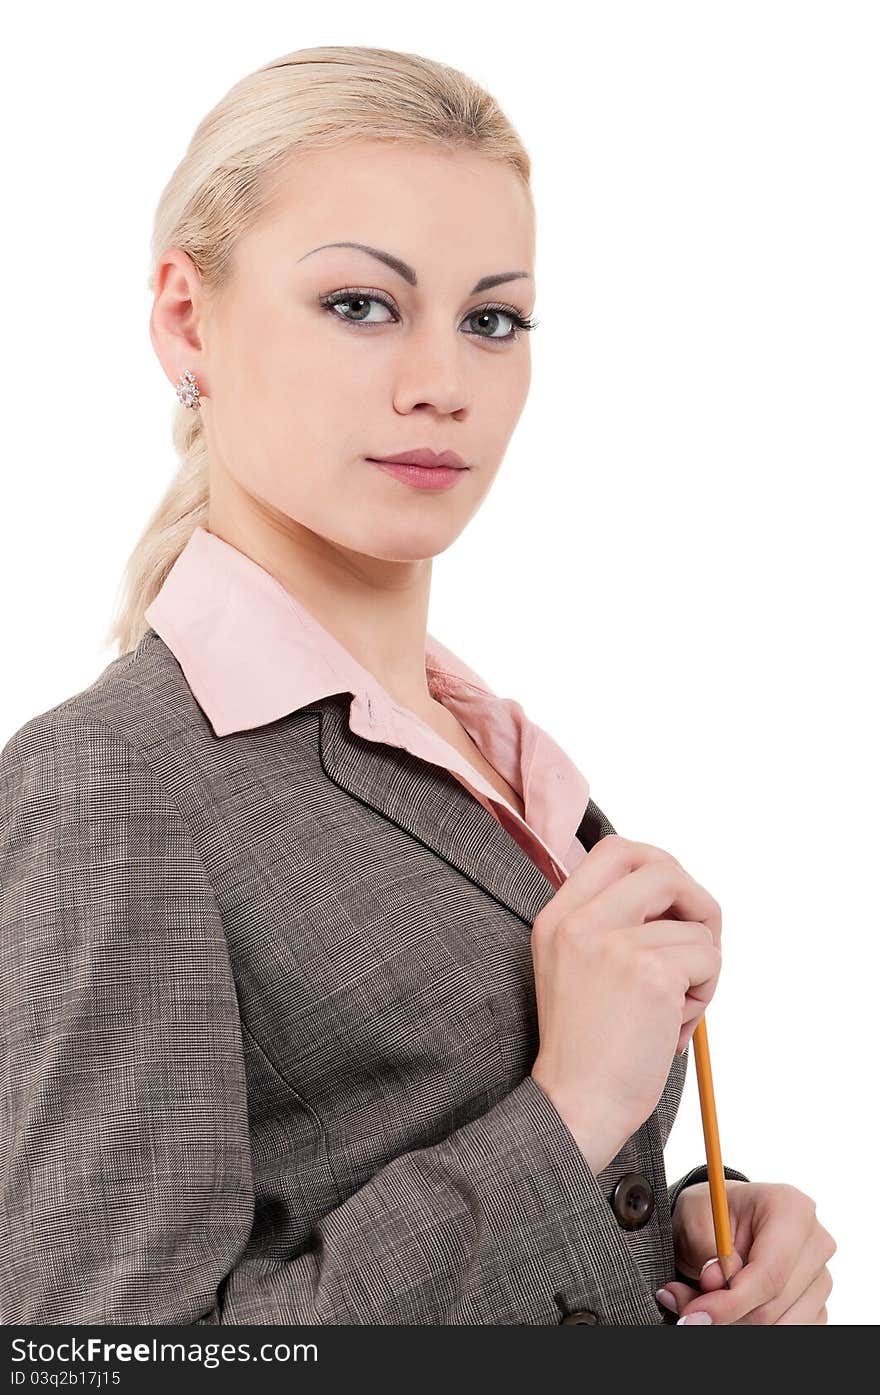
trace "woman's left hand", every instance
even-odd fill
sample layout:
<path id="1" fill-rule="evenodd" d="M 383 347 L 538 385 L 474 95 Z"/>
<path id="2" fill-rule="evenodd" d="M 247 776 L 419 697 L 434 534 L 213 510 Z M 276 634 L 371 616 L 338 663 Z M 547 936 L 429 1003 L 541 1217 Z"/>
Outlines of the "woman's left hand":
<path id="1" fill-rule="evenodd" d="M 827 1263 L 838 1247 L 832 1237 L 817 1219 L 815 1203 L 809 1196 L 787 1184 L 747 1183 L 731 1179 L 726 1182 L 734 1256 L 729 1291 L 717 1260 L 709 1262 L 717 1254 L 708 1182 L 697 1183 L 681 1191 L 672 1217 L 673 1239 L 678 1270 L 694 1277 L 695 1287 L 675 1280 L 663 1285 L 675 1298 L 680 1319 L 703 1311 L 716 1324 L 808 1325 L 828 1323 L 826 1301 L 833 1286 Z"/>

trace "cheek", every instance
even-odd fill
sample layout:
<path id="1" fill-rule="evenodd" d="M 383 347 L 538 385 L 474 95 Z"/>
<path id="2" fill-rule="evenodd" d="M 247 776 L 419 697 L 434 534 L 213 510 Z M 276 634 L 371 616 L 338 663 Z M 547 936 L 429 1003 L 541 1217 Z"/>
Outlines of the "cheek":
<path id="1" fill-rule="evenodd" d="M 524 354 L 511 354 L 512 362 L 504 367 L 509 371 L 495 374 L 486 382 L 485 411 L 486 419 L 493 423 L 502 449 L 506 446 L 525 405 L 529 391 L 531 375 L 531 362 L 527 348 Z"/>
<path id="2" fill-rule="evenodd" d="M 346 348 L 344 331 L 335 333 L 326 312 L 315 309 L 288 292 L 277 290 L 265 279 L 255 279 L 248 288 L 248 295 L 229 302 L 220 332 L 231 388 L 255 401 L 272 404 L 274 410 L 307 407 L 312 399 L 325 400 L 351 375 L 362 377 L 370 365 L 359 362 L 365 357 L 354 352 L 358 345 Z"/>
<path id="3" fill-rule="evenodd" d="M 333 333 L 333 326 L 319 326 L 317 331 L 310 320 L 304 325 L 301 320 L 291 325 L 289 333 L 263 338 L 254 359 L 261 381 L 255 395 L 267 417 L 267 429 L 275 429 L 289 446 L 292 439 L 311 452 L 343 462 L 350 453 L 367 453 L 371 446 L 371 422 L 375 419 L 381 379 L 364 345 L 346 343 L 346 333 Z M 247 369 L 252 378 L 255 369 Z"/>
<path id="4" fill-rule="evenodd" d="M 365 411 L 375 411 L 375 382 L 371 377 L 366 354 L 339 346 L 331 326 L 319 333 L 304 316 L 251 307 L 246 317 L 240 317 L 223 334 L 228 345 L 215 376 L 215 417 L 232 458 L 245 462 L 257 488 L 280 487 L 302 493 L 325 479 L 327 470 L 341 468 L 351 456 L 369 452 L 373 435 Z"/>

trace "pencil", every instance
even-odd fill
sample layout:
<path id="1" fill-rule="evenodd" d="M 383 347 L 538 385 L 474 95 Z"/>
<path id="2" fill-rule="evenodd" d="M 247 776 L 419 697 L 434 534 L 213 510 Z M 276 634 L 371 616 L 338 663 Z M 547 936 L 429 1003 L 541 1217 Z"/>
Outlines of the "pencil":
<path id="1" fill-rule="evenodd" d="M 692 1034 L 706 1154 L 717 1258 L 729 1290 L 733 1264 L 733 1250 L 726 1187 L 720 1146 L 708 1040 L 704 1013 Z"/>

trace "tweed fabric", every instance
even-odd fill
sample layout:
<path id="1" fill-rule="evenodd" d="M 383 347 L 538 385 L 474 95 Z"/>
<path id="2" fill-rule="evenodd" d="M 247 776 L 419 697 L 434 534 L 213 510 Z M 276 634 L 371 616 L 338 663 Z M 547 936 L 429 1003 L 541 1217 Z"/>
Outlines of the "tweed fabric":
<path id="1" fill-rule="evenodd" d="M 674 1274 L 670 1200 L 664 1169 L 663 1150 L 683 1089 L 688 1056 L 675 1057 L 658 1106 L 602 1172 L 594 1176 L 554 1105 L 529 1074 L 539 1043 L 530 951 L 531 923 L 555 889 L 507 831 L 449 772 L 350 731 L 347 693 L 335 694 L 254 730 L 216 737 L 165 642 L 149 629 L 135 651 L 112 662 L 91 687 L 24 724 L 0 751 L 0 966 L 4 986 L 0 1090 L 6 1116 L 0 1142 L 0 1320 L 7 1324 L 557 1324 L 564 1312 L 589 1307 L 603 1324 L 662 1324 L 653 1290 Z M 648 1224 L 624 1231 L 609 1205 L 616 1180 L 630 1170 L 649 1178 L 657 1204 Z M 613 828 L 591 798 L 580 829 L 585 848 Z"/>

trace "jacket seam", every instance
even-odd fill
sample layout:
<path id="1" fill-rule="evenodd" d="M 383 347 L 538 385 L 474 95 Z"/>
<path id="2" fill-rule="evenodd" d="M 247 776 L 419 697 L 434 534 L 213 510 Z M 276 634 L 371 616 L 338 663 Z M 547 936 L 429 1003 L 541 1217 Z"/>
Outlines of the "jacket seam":
<path id="1" fill-rule="evenodd" d="M 341 1204 L 343 1197 L 331 1160 L 326 1127 L 321 1116 L 302 1095 L 270 1057 L 241 1017 L 242 1030 L 268 1066 L 290 1092 L 316 1125 L 320 1133 L 322 1147 L 330 1176 L 337 1193 L 337 1203 Z"/>

